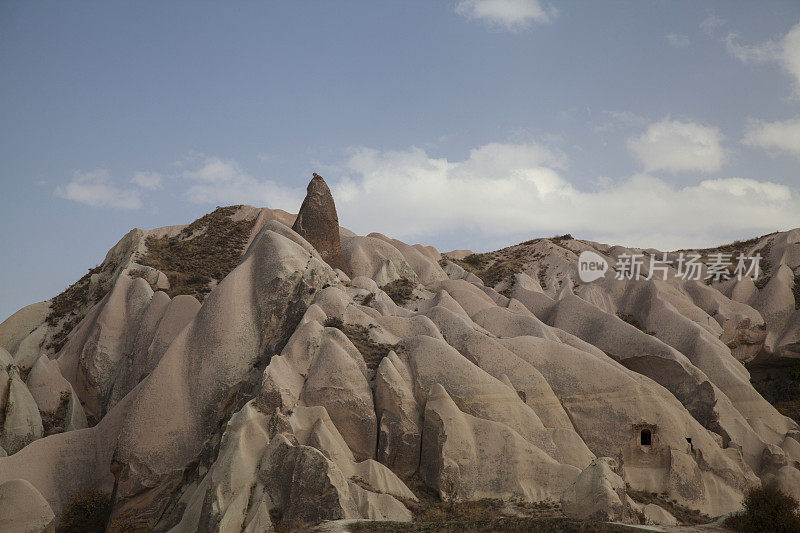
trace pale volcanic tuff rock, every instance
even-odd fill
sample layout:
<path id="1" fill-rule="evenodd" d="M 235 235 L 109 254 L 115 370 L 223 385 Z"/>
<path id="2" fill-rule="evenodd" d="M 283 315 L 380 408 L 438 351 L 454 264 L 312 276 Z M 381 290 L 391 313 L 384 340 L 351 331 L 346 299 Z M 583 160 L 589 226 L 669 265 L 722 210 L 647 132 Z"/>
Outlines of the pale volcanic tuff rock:
<path id="1" fill-rule="evenodd" d="M 626 497 L 625 481 L 612 470 L 617 466 L 613 460 L 608 458 L 600 458 L 593 461 L 562 494 L 561 499 L 566 514 L 578 518 L 593 518 L 603 520 L 623 521 L 632 519 L 633 511 Z"/>
<path id="2" fill-rule="evenodd" d="M 401 477 L 409 477 L 415 473 L 419 464 L 422 429 L 422 410 L 414 398 L 411 383 L 410 368 L 392 351 L 379 364 L 375 382 L 375 395 L 376 411 L 380 419 L 377 455 L 377 459 L 388 466 Z"/>
<path id="3" fill-rule="evenodd" d="M 48 503 L 36 489 L 27 481 L 23 479 L 14 479 L 0 484 L 0 531 L 29 533 L 54 532 L 55 528 L 54 514 Z"/>
<path id="4" fill-rule="evenodd" d="M 21 369 L 28 370 L 36 361 L 39 355 L 56 356 L 64 347 L 65 342 L 72 340 L 78 327 L 93 310 L 114 287 L 121 276 L 141 277 L 155 290 L 171 290 L 170 283 L 166 275 L 155 268 L 140 263 L 148 254 L 147 240 L 168 238 L 191 241 L 204 237 L 205 229 L 185 235 L 192 225 L 177 225 L 150 230 L 134 229 L 124 236 L 107 254 L 100 265 L 92 269 L 80 280 L 52 299 L 25 307 L 0 324 L 0 344 L 10 352 Z M 283 226 L 291 226 L 296 216 L 279 209 L 257 208 L 250 206 L 218 208 L 212 215 L 222 213 L 221 217 L 234 223 L 248 222 L 251 229 L 244 248 L 238 251 L 243 252 L 264 225 L 275 222 Z M 211 279 L 211 285 L 218 283 L 220 279 Z M 233 215 L 227 216 L 223 213 L 231 211 Z M 188 276 L 194 272 L 180 272 Z"/>
<path id="5" fill-rule="evenodd" d="M 167 503 L 154 495 L 170 492 L 181 479 L 180 470 L 201 452 L 203 442 L 213 433 L 220 419 L 227 419 L 239 396 L 247 394 L 259 376 L 258 366 L 264 366 L 295 326 L 300 312 L 309 305 L 315 293 L 326 284 L 336 283 L 336 278 L 329 266 L 313 256 L 307 243 L 306 248 L 265 227 L 254 240 L 241 264 L 208 297 L 195 318 L 172 343 L 153 372 L 141 385 L 124 424 L 115 456 L 118 502 L 117 511 L 120 515 L 128 511 L 152 525 Z"/>
<path id="6" fill-rule="evenodd" d="M 19 369 L 13 364 L 10 355 L 4 349 L 0 348 L 0 447 L 8 454 L 13 454 L 25 447 L 29 443 L 41 437 L 43 433 L 42 419 L 36 403 L 19 373 Z"/>
<path id="7" fill-rule="evenodd" d="M 464 500 L 519 497 L 531 501 L 555 499 L 580 475 L 580 468 L 560 463 L 505 424 L 470 415 L 461 411 L 443 387 L 437 383 L 430 388 L 426 404 L 421 451 L 420 471 L 424 480 L 444 497 Z"/>
<path id="8" fill-rule="evenodd" d="M 49 434 L 80 429 L 87 427 L 87 419 L 83 407 L 69 382 L 61 375 L 57 361 L 41 356 L 34 365 L 27 379 L 26 384 L 42 416 L 45 433 Z"/>
<path id="9" fill-rule="evenodd" d="M 673 524 L 676 519 L 661 507 L 635 503 L 626 490 L 660 493 L 682 505 L 716 517 L 739 508 L 746 489 L 770 481 L 792 494 L 800 494 L 800 427 L 777 411 L 754 390 L 742 362 L 795 356 L 799 327 L 792 286 L 800 261 L 800 231 L 769 235 L 742 245 L 746 253 L 762 250 L 771 263 L 764 280 L 708 284 L 679 280 L 612 280 L 617 256 L 638 251 L 563 237 L 530 241 L 477 259 L 464 252 L 442 256 L 432 247 L 412 246 L 376 233 L 361 237 L 339 226 L 332 197 L 322 178 L 314 176 L 299 215 L 247 206 L 222 211 L 232 221 L 253 221 L 240 263 L 201 301 L 185 294 L 171 294 L 164 272 L 137 264 L 148 236 L 193 239 L 181 226 L 129 233 L 70 295 L 77 314 L 70 314 L 63 298 L 25 308 L 0 325 L 0 443 L 0 523 L 54 525 L 71 493 L 94 486 L 114 494 L 113 520 L 149 529 L 183 531 L 272 531 L 336 519 L 411 520 L 405 502 L 415 499 L 410 480 L 420 480 L 444 499 L 468 501 L 487 497 L 559 501 L 568 517 Z M 581 284 L 574 263 L 582 250 L 593 250 L 613 265 L 605 279 Z M 380 287 L 403 277 L 415 285 L 411 300 L 398 306 Z M 56 354 L 47 348 L 67 323 L 71 326 Z M 24 504 L 4 496 L 9 487 L 26 496 Z M 48 309 L 57 307 L 68 314 L 48 322 Z M 42 439 L 43 421 L 55 431 Z"/>
<path id="10" fill-rule="evenodd" d="M 373 279 L 379 287 L 401 278 L 409 279 L 416 282 L 418 278 L 415 272 L 405 259 L 402 253 L 384 240 L 368 236 L 342 237 L 342 249 L 353 278 L 362 276 Z"/>

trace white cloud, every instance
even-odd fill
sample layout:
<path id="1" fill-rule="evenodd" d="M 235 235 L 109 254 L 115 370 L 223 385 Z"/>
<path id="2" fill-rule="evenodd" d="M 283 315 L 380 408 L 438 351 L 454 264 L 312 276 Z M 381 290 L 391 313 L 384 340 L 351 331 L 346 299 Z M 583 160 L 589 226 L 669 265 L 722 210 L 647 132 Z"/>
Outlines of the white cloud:
<path id="1" fill-rule="evenodd" d="M 709 179 L 692 186 L 678 187 L 646 174 L 620 179 L 599 178 L 592 186 L 576 186 L 560 174 L 569 165 L 563 154 L 533 142 L 519 143 L 490 143 L 471 150 L 465 159 L 456 161 L 432 157 L 419 147 L 396 151 L 381 151 L 362 147 L 350 149 L 337 165 L 319 165 L 335 197 L 340 223 L 362 235 L 377 231 L 402 240 L 435 244 L 444 235 L 464 235 L 462 246 L 496 248 L 518 240 L 569 232 L 577 236 L 610 243 L 673 249 L 721 243 L 800 225 L 800 194 L 786 185 L 744 178 Z M 297 211 L 305 194 L 306 177 L 298 178 L 297 185 L 287 187 L 251 176 L 236 161 L 200 156 L 182 164 L 177 177 L 188 183 L 187 200 L 218 205 L 245 203 Z"/>
<path id="2" fill-rule="evenodd" d="M 699 26 L 705 33 L 710 35 L 712 33 L 717 29 L 721 27 L 725 24 L 725 20 L 712 14 L 711 14 L 701 22 Z"/>
<path id="3" fill-rule="evenodd" d="M 744 63 L 754 63 L 774 61 L 778 61 L 781 54 L 781 47 L 780 43 L 772 40 L 750 45 L 744 45 L 736 42 L 739 36 L 736 32 L 730 32 L 725 39 L 726 46 L 728 50 L 732 55 Z"/>
<path id="4" fill-rule="evenodd" d="M 492 26 L 511 31 L 516 31 L 529 28 L 533 22 L 542 24 L 551 22 L 557 17 L 558 13 L 554 7 L 544 5 L 538 0 L 460 0 L 455 7 L 455 12 L 469 19 L 478 19 L 483 20 Z"/>
<path id="5" fill-rule="evenodd" d="M 793 77 L 795 93 L 800 95 L 800 23 L 798 23 L 788 31 L 786 35 L 776 40 L 770 40 L 750 45 L 738 44 L 739 35 L 735 33 L 729 33 L 725 40 L 728 51 L 741 61 L 745 63 L 776 63 Z"/>
<path id="6" fill-rule="evenodd" d="M 200 155 L 181 163 L 180 177 L 191 183 L 184 196 L 191 202 L 215 204 L 219 205 L 236 204 L 266 205 L 272 207 L 299 205 L 304 196 L 303 191 L 282 186 L 270 180 L 260 181 L 250 175 L 235 161 Z"/>
<path id="7" fill-rule="evenodd" d="M 690 46 L 690 41 L 688 37 L 684 35 L 674 33 L 670 33 L 666 35 L 667 42 L 673 47 L 676 48 L 684 48 Z"/>
<path id="8" fill-rule="evenodd" d="M 361 234 L 378 231 L 397 238 L 427 242 L 439 235 L 456 232 L 470 236 L 465 245 L 479 246 L 483 243 L 499 243 L 514 236 L 536 237 L 568 232 L 612 243 L 649 246 L 672 249 L 713 244 L 800 225 L 800 195 L 786 186 L 766 181 L 738 178 L 704 180 L 695 186 L 677 187 L 651 176 L 639 175 L 619 180 L 603 180 L 601 186 L 586 190 L 572 184 L 549 164 L 559 158 L 537 145 L 509 145 L 493 143 L 470 151 L 469 157 L 461 161 L 433 158 L 417 148 L 401 151 L 380 151 L 364 148 L 352 150 L 341 168 L 348 177 L 331 185 L 342 224 Z M 515 158 L 505 159 L 507 153 L 517 154 Z"/>
<path id="9" fill-rule="evenodd" d="M 746 129 L 744 138 L 742 142 L 748 145 L 760 147 L 769 150 L 779 150 L 791 152 L 800 156 L 800 116 L 783 121 L 770 122 L 760 121 L 751 121 Z"/>
<path id="10" fill-rule="evenodd" d="M 146 172 L 136 172 L 130 181 L 140 187 L 151 191 L 161 188 L 163 181 L 163 177 L 161 174 L 154 172 Z"/>
<path id="11" fill-rule="evenodd" d="M 647 172 L 662 170 L 671 172 L 688 171 L 715 172 L 721 168 L 725 158 L 725 152 L 722 146 L 723 136 L 717 128 L 702 125 L 691 122 L 675 121 L 667 119 L 651 124 L 643 134 L 628 140 L 628 147 L 641 161 Z"/>
<path id="12" fill-rule="evenodd" d="M 752 179 L 738 178 L 726 178 L 722 179 L 715 179 L 702 181 L 699 185 L 701 188 L 742 198 L 749 198 L 758 199 L 769 202 L 786 202 L 791 201 L 792 197 L 790 189 L 783 185 L 770 182 L 760 182 Z"/>
<path id="13" fill-rule="evenodd" d="M 107 169 L 97 169 L 89 172 L 74 171 L 73 179 L 67 184 L 59 186 L 54 190 L 57 196 L 80 203 L 96 207 L 107 207 L 125 209 L 137 209 L 143 206 L 138 190 L 120 188 L 113 183 Z"/>

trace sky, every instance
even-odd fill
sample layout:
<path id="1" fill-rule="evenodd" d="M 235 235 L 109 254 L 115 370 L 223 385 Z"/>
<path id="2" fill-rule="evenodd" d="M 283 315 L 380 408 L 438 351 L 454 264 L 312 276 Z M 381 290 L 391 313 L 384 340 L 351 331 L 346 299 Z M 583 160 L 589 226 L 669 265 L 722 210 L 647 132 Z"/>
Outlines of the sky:
<path id="1" fill-rule="evenodd" d="M 151 1 L 0 1 L 0 321 L 27 304 L 52 297 L 102 261 L 107 251 L 131 229 L 188 223 L 219 206 L 242 203 L 297 212 L 312 172 L 323 174 L 334 193 L 341 224 L 362 235 L 377 231 L 404 241 L 451 249 L 492 250 L 536 237 L 562 234 L 616 244 L 671 249 L 713 245 L 800 226 L 800 1 L 614 1 L 518 0 L 209 2 Z"/>

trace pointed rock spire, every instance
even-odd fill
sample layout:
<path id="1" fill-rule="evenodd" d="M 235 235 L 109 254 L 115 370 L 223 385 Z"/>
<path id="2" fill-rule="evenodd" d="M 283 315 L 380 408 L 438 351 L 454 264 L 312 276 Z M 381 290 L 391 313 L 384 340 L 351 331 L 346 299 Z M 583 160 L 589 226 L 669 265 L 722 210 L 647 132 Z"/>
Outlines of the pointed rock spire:
<path id="1" fill-rule="evenodd" d="M 311 244 L 331 267 L 340 269 L 346 273 L 347 268 L 342 254 L 338 220 L 335 204 L 330 190 L 322 177 L 315 173 L 307 188 L 307 194 L 303 202 L 292 229 Z"/>

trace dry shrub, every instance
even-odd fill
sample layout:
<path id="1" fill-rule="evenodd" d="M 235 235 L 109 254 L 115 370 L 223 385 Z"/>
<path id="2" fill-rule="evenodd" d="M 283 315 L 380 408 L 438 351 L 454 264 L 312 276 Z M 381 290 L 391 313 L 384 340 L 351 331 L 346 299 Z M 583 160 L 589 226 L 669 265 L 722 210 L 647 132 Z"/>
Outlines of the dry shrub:
<path id="1" fill-rule="evenodd" d="M 400 306 L 407 302 L 411 297 L 416 284 L 407 278 L 402 277 L 385 285 L 381 288 L 394 302 L 396 304 Z"/>
<path id="2" fill-rule="evenodd" d="M 61 523 L 58 529 L 58 533 L 101 533 L 105 530 L 105 526 L 111 511 L 111 499 L 108 493 L 94 488 L 90 488 L 72 494 L 62 513 Z"/>
<path id="3" fill-rule="evenodd" d="M 796 499 L 782 491 L 776 486 L 768 484 L 751 490 L 746 494 L 744 502 L 744 510 L 729 517 L 725 522 L 725 526 L 735 531 L 744 532 L 754 532 L 769 531 L 775 533 L 800 533 L 800 516 L 798 516 L 798 509 L 800 505 Z"/>
<path id="4" fill-rule="evenodd" d="M 66 342 L 69 334 L 85 316 L 86 312 L 95 304 L 102 300 L 108 292 L 109 287 L 105 286 L 91 287 L 91 279 L 94 274 L 99 274 L 116 268 L 116 264 L 108 263 L 91 269 L 76 282 L 51 300 L 50 308 L 46 320 L 47 325 L 53 327 L 60 326 L 51 339 L 46 348 L 54 353 L 59 352 Z"/>
<path id="5" fill-rule="evenodd" d="M 381 360 L 392 350 L 396 349 L 396 345 L 385 344 L 376 342 L 370 338 L 368 329 L 364 326 L 352 324 L 344 324 L 340 318 L 334 317 L 329 317 L 324 324 L 327 327 L 333 327 L 343 332 L 358 350 L 363 357 L 369 371 L 370 379 L 374 377 Z"/>
<path id="6" fill-rule="evenodd" d="M 488 287 L 494 287 L 499 283 L 524 270 L 526 259 L 521 256 L 507 257 L 503 249 L 501 251 L 483 254 L 472 254 L 461 260 L 452 259 L 451 261 L 475 275 Z"/>

